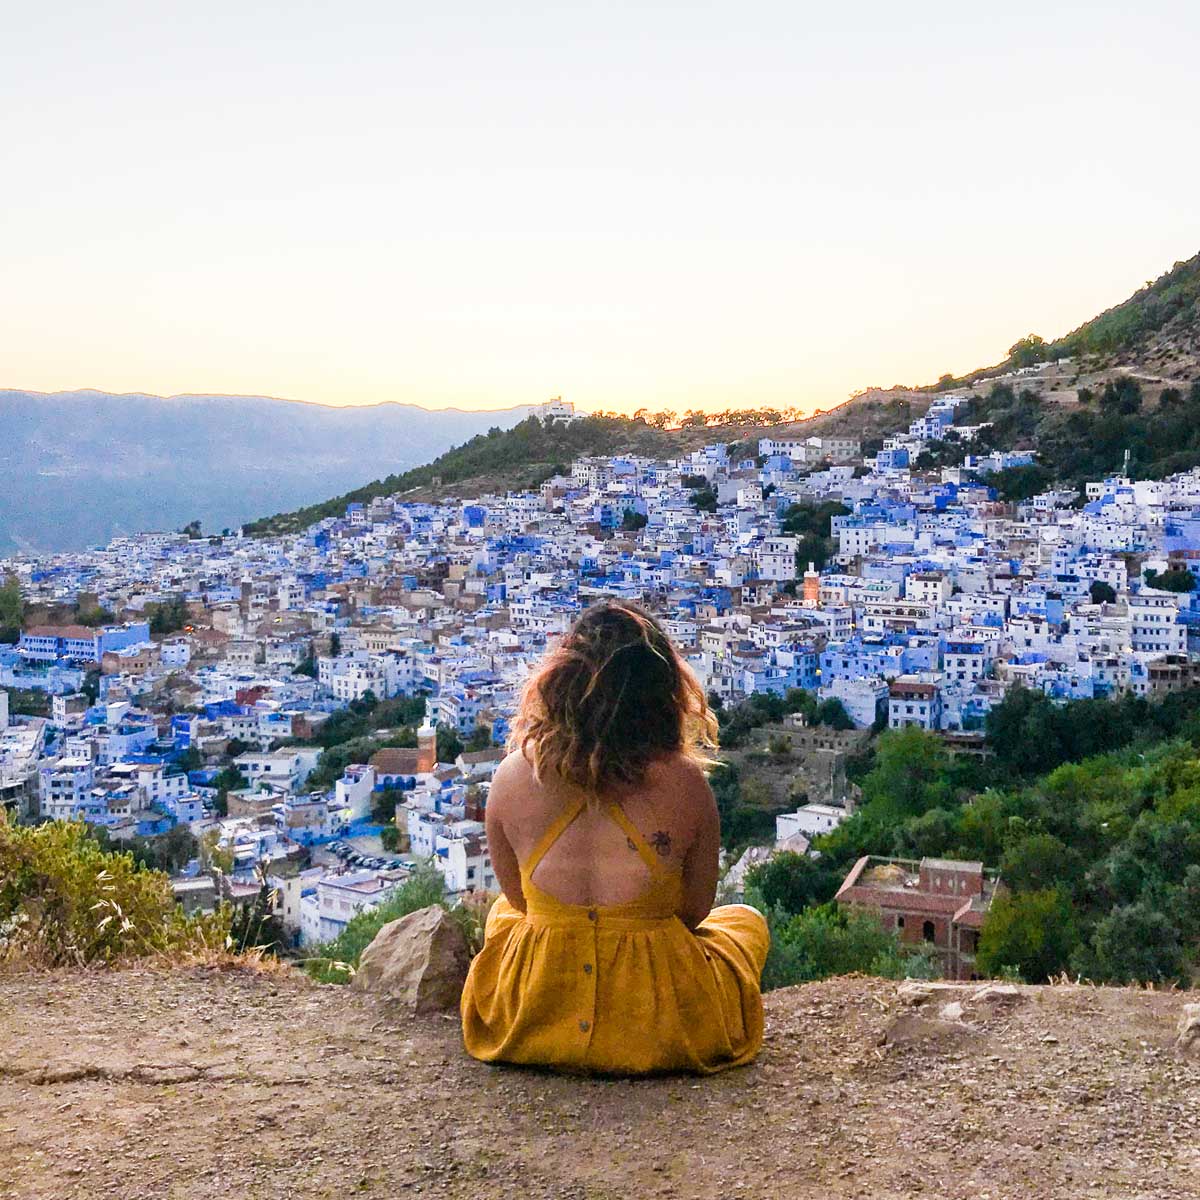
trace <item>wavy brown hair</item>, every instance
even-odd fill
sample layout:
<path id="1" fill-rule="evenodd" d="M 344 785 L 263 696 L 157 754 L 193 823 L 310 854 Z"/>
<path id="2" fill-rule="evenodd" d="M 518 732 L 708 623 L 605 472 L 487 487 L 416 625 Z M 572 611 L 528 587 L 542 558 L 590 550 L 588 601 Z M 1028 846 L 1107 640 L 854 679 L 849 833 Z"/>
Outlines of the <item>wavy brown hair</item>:
<path id="1" fill-rule="evenodd" d="M 531 760 L 540 779 L 552 774 L 596 797 L 639 783 L 651 761 L 666 754 L 680 752 L 707 766 L 711 762 L 702 751 L 717 744 L 718 725 L 695 675 L 655 619 L 637 604 L 607 600 L 586 610 L 555 648 L 549 650 L 525 684 L 508 744 Z"/>

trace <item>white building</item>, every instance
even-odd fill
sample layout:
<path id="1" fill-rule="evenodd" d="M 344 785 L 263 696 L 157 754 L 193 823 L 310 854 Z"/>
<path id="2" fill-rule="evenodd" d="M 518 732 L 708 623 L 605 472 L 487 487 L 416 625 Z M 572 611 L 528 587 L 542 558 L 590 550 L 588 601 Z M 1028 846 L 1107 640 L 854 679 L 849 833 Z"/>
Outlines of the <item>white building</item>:
<path id="1" fill-rule="evenodd" d="M 1131 642 L 1135 652 L 1185 654 L 1187 647 L 1186 627 L 1180 622 L 1177 600 L 1167 595 L 1144 592 L 1130 598 L 1128 605 L 1131 621 Z"/>
<path id="2" fill-rule="evenodd" d="M 940 690 L 937 684 L 914 675 L 902 675 L 891 684 L 889 692 L 889 728 L 896 729 L 911 725 L 928 730 L 939 729 L 942 709 Z"/>
<path id="3" fill-rule="evenodd" d="M 311 893 L 302 895 L 300 902 L 300 941 L 302 946 L 313 946 L 333 941 L 343 932 L 348 922 L 358 913 L 380 906 L 403 883 L 405 875 L 398 872 L 356 872 L 340 875 L 327 875 L 320 879 Z"/>
<path id="4" fill-rule="evenodd" d="M 795 812 L 777 815 L 776 820 L 776 845 L 782 844 L 798 834 L 810 839 L 833 831 L 848 816 L 846 808 L 813 803 L 798 808 Z"/>
<path id="5" fill-rule="evenodd" d="M 764 579 L 775 581 L 791 581 L 796 579 L 796 556 L 799 540 L 793 536 L 777 536 L 764 539 L 759 556 L 759 574 Z"/>
<path id="6" fill-rule="evenodd" d="M 361 764 L 352 764 L 347 766 L 343 775 L 335 783 L 335 805 L 342 819 L 348 822 L 365 818 L 371 810 L 373 793 L 376 782 L 376 772 L 373 766 Z"/>

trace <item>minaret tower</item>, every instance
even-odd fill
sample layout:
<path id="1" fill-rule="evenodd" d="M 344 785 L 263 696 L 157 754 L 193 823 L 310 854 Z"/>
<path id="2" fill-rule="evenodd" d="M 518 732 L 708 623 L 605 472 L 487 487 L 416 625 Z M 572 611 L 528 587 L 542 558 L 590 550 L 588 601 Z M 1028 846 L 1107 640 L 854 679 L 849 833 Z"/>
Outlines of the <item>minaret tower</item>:
<path id="1" fill-rule="evenodd" d="M 418 751 L 418 758 L 417 769 L 418 773 L 429 773 L 435 770 L 437 765 L 436 734 L 436 727 L 427 713 L 417 733 Z"/>
<path id="2" fill-rule="evenodd" d="M 816 571 L 814 563 L 810 561 L 808 568 L 803 577 L 802 606 L 806 608 L 820 608 L 820 574 Z"/>

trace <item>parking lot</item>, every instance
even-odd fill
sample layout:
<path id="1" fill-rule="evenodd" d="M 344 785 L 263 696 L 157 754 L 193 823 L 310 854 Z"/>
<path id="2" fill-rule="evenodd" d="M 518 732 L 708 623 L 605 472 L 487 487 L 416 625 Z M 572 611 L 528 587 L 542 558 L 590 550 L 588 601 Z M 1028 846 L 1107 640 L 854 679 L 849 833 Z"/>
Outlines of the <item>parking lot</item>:
<path id="1" fill-rule="evenodd" d="M 382 850 L 382 845 L 378 837 L 363 836 L 349 839 L 337 839 L 319 846 L 317 850 L 349 868 L 357 870 L 375 870 L 396 869 L 414 866 L 412 859 L 388 854 Z"/>

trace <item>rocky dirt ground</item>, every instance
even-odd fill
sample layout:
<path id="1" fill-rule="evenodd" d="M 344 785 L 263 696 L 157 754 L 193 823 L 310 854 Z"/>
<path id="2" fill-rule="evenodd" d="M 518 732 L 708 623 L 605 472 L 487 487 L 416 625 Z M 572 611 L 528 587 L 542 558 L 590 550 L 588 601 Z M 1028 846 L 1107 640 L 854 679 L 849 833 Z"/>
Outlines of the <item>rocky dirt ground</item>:
<path id="1" fill-rule="evenodd" d="M 770 994 L 765 1051 L 753 1066 L 711 1078 L 671 1077 L 638 1082 L 574 1078 L 479 1064 L 465 1057 L 453 1018 L 409 1018 L 379 1000 L 292 976 L 193 970 L 0 977 L 0 1196 L 7 1200 L 408 1196 L 622 1200 L 646 1197 L 933 1198 L 984 1200 L 1104 1197 L 1155 1200 L 1200 1197 L 1200 1064 L 1172 1046 L 1184 996 L 1109 989 L 1031 988 L 975 1000 L 977 989 L 936 994 L 917 1005 L 896 983 L 848 978 Z"/>

